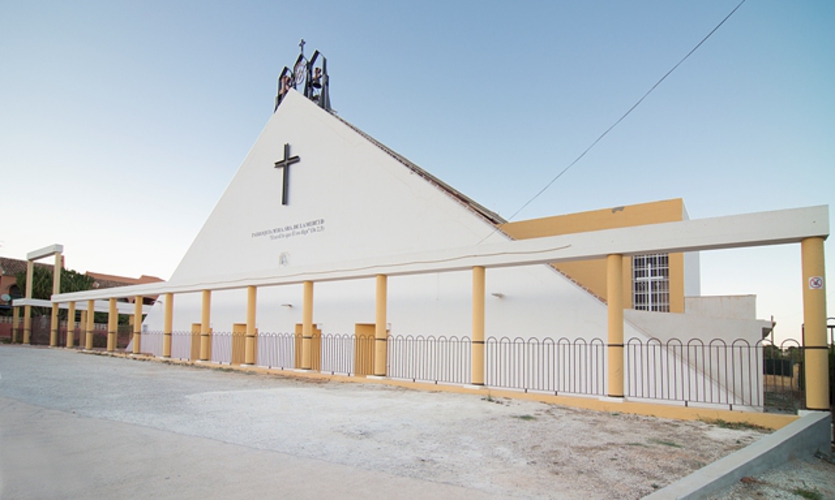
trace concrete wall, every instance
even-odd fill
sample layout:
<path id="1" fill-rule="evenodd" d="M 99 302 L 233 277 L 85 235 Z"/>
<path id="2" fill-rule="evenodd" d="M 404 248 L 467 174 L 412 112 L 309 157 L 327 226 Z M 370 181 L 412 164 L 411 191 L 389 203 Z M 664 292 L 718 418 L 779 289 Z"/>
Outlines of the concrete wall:
<path id="1" fill-rule="evenodd" d="M 626 338 L 626 355 L 641 361 L 648 373 L 655 374 L 648 378 L 660 381 L 669 377 L 668 383 L 680 394 L 693 394 L 708 400 L 734 405 L 741 405 L 751 409 L 760 409 L 763 405 L 763 376 L 762 372 L 763 354 L 760 344 L 763 326 L 769 322 L 728 318 L 716 318 L 686 314 L 666 313 L 626 310 L 624 314 L 625 321 L 643 333 L 644 337 Z M 627 371 L 627 377 L 637 377 L 641 375 Z M 654 339 L 649 344 L 645 337 Z"/>
<path id="2" fill-rule="evenodd" d="M 688 297 L 696 297 L 701 295 L 701 290 L 700 279 L 701 275 L 700 266 L 700 254 L 697 252 L 686 252 L 684 256 L 684 312 L 688 311 L 686 303 Z"/>
<path id="3" fill-rule="evenodd" d="M 771 324 L 763 320 L 715 317 L 701 315 L 670 313 L 656 313 L 632 310 L 625 310 L 624 315 L 625 320 L 634 325 L 648 336 L 665 342 L 671 339 L 687 340 L 695 338 L 700 338 L 706 341 L 717 339 L 727 343 L 742 340 L 753 346 L 762 339 L 762 328 Z"/>
<path id="4" fill-rule="evenodd" d="M 685 298 L 685 312 L 689 314 L 717 318 L 724 318 L 750 320 L 756 319 L 756 295 L 737 295 L 733 296 L 689 296 Z"/>

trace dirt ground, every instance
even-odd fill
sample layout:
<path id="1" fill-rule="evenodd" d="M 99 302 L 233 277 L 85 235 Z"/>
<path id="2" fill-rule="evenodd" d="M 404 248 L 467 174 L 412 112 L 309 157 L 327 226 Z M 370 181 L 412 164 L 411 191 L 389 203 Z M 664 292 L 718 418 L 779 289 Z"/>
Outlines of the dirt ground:
<path id="1" fill-rule="evenodd" d="M 709 497 L 712 500 L 788 499 L 827 500 L 835 499 L 835 463 L 830 456 L 819 456 L 801 460 L 792 460 L 784 465 L 758 475 L 745 477 L 734 486 Z"/>
<path id="2" fill-rule="evenodd" d="M 181 436 L 193 436 L 283 454 L 303 460 L 313 459 L 399 477 L 452 485 L 496 497 L 546 498 L 640 498 L 758 439 L 765 431 L 754 429 L 730 429 L 703 422 L 687 422 L 613 413 L 603 413 L 525 401 L 438 392 L 422 392 L 380 385 L 310 381 L 289 377 L 256 375 L 87 355 L 65 350 L 0 346 L 0 398 L 89 418 L 123 423 Z"/>

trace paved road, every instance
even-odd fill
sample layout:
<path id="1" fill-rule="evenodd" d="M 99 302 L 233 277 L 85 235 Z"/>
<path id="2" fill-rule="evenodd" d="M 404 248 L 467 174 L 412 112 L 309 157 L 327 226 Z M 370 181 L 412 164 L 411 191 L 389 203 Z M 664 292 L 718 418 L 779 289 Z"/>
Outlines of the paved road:
<path id="1" fill-rule="evenodd" d="M 263 448 L 288 430 L 259 426 L 259 439 L 248 439 L 224 418 L 211 413 L 216 411 L 238 419 L 248 412 L 223 407 L 235 393 L 263 390 L 265 378 L 84 355 L 67 351 L 1 346 L 0 351 L 0 499 L 97 498 L 343 498 L 351 499 L 386 498 L 494 498 L 482 491 L 376 471 Z M 203 401 L 200 414 L 176 411 L 176 407 L 188 405 L 188 399 L 205 393 L 216 395 L 218 406 Z M 265 417 L 256 404 L 249 416 L 256 419 Z M 184 419 L 192 421 L 191 435 L 183 433 Z"/>
<path id="2" fill-rule="evenodd" d="M 722 429 L 702 422 L 686 422 L 568 408 L 528 401 L 493 399 L 481 395 L 415 391 L 384 385 L 348 383 L 223 371 L 85 354 L 70 350 L 0 345 L 0 499 L 87 498 L 441 498 L 580 498 L 584 499 L 639 498 L 760 437 L 759 431 Z"/>

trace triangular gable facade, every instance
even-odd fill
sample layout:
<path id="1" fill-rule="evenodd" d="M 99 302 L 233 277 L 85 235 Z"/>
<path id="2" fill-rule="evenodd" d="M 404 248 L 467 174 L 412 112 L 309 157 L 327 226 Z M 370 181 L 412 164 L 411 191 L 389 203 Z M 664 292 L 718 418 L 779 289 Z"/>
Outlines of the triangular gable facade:
<path id="1" fill-rule="evenodd" d="M 286 267 L 330 265 L 362 259 L 477 245 L 505 221 L 339 118 L 291 91 L 268 123 L 169 281 L 194 283 L 219 277 L 240 276 Z M 487 336 L 501 337 L 593 337 L 603 339 L 606 334 L 606 305 L 547 265 L 488 270 Z M 389 319 L 392 334 L 469 336 L 471 280 L 469 272 L 393 277 L 389 284 Z M 374 322 L 374 286 L 371 280 L 316 284 L 314 320 L 325 333 L 352 333 L 356 324 Z M 301 320 L 301 286 L 259 288 L 258 325 L 261 332 L 290 332 Z M 212 330 L 229 331 L 244 319 L 245 295 L 244 290 L 217 292 L 212 297 Z M 200 318 L 200 294 L 177 295 L 174 315 L 175 329 L 185 330 Z M 289 156 L 298 156 L 298 162 L 290 165 L 286 204 L 282 204 L 284 171 L 274 165 L 285 157 L 285 144 L 289 144 Z M 161 330 L 161 307 L 157 307 L 146 320 L 146 329 Z"/>
<path id="2" fill-rule="evenodd" d="M 280 265 L 300 266 L 371 258 L 379 256 L 469 245 L 490 233 L 494 226 L 464 202 L 449 195 L 400 162 L 339 119 L 316 106 L 292 90 L 265 128 L 172 277 L 171 282 L 203 277 L 213 269 L 228 274 L 243 274 L 276 268 Z M 284 144 L 289 144 L 291 156 L 299 156 L 299 162 L 290 166 L 287 204 L 282 206 L 283 171 L 273 165 L 284 157 Z"/>

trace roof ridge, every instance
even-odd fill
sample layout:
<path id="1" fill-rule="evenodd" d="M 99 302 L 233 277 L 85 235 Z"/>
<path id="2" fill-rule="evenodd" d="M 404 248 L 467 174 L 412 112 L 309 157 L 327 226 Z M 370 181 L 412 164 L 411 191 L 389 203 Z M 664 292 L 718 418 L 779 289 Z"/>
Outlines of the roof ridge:
<path id="1" fill-rule="evenodd" d="M 496 227 L 507 222 L 498 214 L 488 209 L 471 198 L 451 186 L 440 179 L 393 150 L 346 120 L 334 113 L 330 112 L 332 116 L 356 132 L 399 162 L 434 185 L 459 202 Z"/>
<path id="2" fill-rule="evenodd" d="M 331 110 L 329 113 L 334 117 L 405 166 L 435 185 L 443 191 L 492 224 L 499 233 L 512 240 L 517 240 L 500 227 L 508 222 L 499 215 L 483 206 L 412 162 L 335 113 Z M 606 303 L 605 299 L 563 271 L 552 264 L 547 266 L 554 271 L 602 303 Z"/>

